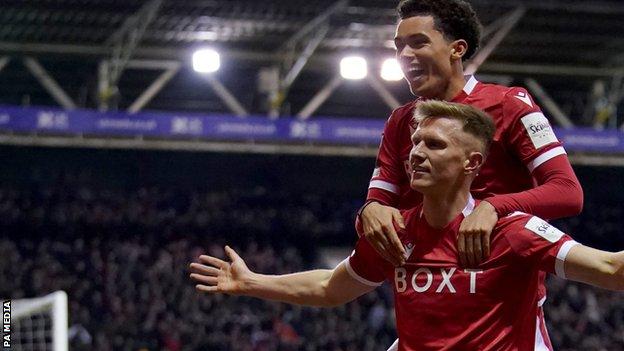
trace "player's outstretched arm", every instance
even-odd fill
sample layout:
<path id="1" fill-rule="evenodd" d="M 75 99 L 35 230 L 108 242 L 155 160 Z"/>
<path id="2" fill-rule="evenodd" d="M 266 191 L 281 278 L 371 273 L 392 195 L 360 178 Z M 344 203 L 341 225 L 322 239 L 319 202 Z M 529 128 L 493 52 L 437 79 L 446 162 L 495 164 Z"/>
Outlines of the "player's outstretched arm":
<path id="1" fill-rule="evenodd" d="M 191 273 L 190 277 L 197 282 L 196 289 L 201 292 L 210 293 L 223 293 L 233 295 L 242 295 L 294 304 L 321 307 L 332 307 L 344 304 L 374 289 L 373 287 L 363 284 L 351 277 L 346 269 L 344 261 L 332 270 L 316 270 L 283 275 L 265 275 L 252 272 L 247 266 L 242 258 L 230 247 L 226 246 L 225 251 L 230 261 L 225 261 L 215 257 L 203 255 L 198 258 L 199 262 L 190 263 Z"/>
<path id="2" fill-rule="evenodd" d="M 606 289 L 624 291 L 624 250 L 616 253 L 603 251 L 580 245 L 576 245 L 570 249 L 565 259 L 564 269 L 566 278 L 572 280 L 586 283 Z"/>

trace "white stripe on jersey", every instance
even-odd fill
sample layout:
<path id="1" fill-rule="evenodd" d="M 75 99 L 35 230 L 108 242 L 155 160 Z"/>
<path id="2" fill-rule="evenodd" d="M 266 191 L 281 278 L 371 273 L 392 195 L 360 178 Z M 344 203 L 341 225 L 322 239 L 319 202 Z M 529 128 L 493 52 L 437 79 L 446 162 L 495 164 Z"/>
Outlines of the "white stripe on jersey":
<path id="1" fill-rule="evenodd" d="M 380 180 L 372 180 L 369 185 L 369 189 L 372 188 L 377 188 L 385 190 L 393 193 L 398 194 L 398 186 L 388 182 Z"/>
<path id="2" fill-rule="evenodd" d="M 571 240 L 564 243 L 560 248 L 557 254 L 555 265 L 555 274 L 561 278 L 566 279 L 564 266 L 565 264 L 565 260 L 571 248 L 579 244 L 579 243 L 573 240 Z"/>
<path id="3" fill-rule="evenodd" d="M 538 315 L 536 319 L 536 327 L 535 342 L 535 346 L 534 351 L 551 351 L 546 344 L 544 340 L 544 336 L 542 335 L 541 324 L 541 319 L 539 315 Z"/>
<path id="4" fill-rule="evenodd" d="M 365 285 L 367 285 L 373 287 L 377 287 L 382 285 L 384 281 L 380 282 L 373 282 L 362 277 L 355 272 L 351 266 L 349 261 L 349 257 L 348 257 L 340 264 L 345 264 L 346 269 L 350 276 L 359 282 Z"/>
<path id="5" fill-rule="evenodd" d="M 533 160 L 527 164 L 527 169 L 528 168 L 530 172 L 532 172 L 539 166 L 549 160 L 557 156 L 566 154 L 566 153 L 565 149 L 561 146 L 554 148 L 540 155 Z"/>

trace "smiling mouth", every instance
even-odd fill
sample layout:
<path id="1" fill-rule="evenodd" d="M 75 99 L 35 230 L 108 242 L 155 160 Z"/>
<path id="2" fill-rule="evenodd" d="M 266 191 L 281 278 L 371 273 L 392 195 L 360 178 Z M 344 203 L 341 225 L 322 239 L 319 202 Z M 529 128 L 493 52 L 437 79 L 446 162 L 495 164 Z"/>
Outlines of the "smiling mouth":
<path id="1" fill-rule="evenodd" d="M 413 166 L 412 169 L 412 173 L 429 173 L 429 170 L 427 168 L 418 166 Z"/>
<path id="2" fill-rule="evenodd" d="M 418 79 L 419 78 L 423 76 L 424 72 L 424 70 L 422 69 L 412 69 L 408 70 L 406 75 L 412 80 Z"/>

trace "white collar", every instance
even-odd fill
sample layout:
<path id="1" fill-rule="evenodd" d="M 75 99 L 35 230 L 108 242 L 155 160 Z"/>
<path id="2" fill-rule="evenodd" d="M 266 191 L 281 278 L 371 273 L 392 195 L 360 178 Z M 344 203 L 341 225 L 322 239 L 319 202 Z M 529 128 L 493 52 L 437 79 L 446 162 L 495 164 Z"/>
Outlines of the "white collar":
<path id="1" fill-rule="evenodd" d="M 475 200 L 469 192 L 468 202 L 467 203 L 462 211 L 463 216 L 466 217 L 470 215 L 473 211 L 475 207 Z M 421 208 L 419 216 L 420 217 L 422 218 L 424 214 L 424 208 Z"/>
<path id="2" fill-rule="evenodd" d="M 474 75 L 469 75 L 471 76 L 466 76 L 467 80 L 467 81 L 464 87 L 463 86 L 463 91 L 468 95 L 470 95 L 474 89 L 478 82 Z"/>
<path id="3" fill-rule="evenodd" d="M 469 194 L 468 202 L 462 211 L 462 213 L 464 216 L 465 217 L 469 216 L 471 214 L 475 207 L 475 201 L 471 194 Z"/>

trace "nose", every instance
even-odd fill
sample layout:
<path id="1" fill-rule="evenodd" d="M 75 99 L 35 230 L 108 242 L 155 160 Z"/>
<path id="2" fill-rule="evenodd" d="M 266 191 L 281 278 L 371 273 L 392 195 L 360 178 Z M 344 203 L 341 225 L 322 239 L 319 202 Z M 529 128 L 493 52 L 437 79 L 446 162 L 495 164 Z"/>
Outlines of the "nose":
<path id="1" fill-rule="evenodd" d="M 405 45 L 399 50 L 401 51 L 397 51 L 397 55 L 399 59 L 404 58 L 402 59 L 408 58 L 406 59 L 410 59 L 414 57 L 414 51 L 409 45 Z"/>
<path id="2" fill-rule="evenodd" d="M 411 150 L 409 157 L 409 160 L 410 166 L 414 164 L 419 164 L 425 161 L 426 157 L 427 156 L 423 153 L 419 143 L 418 145 L 414 145 Z"/>

